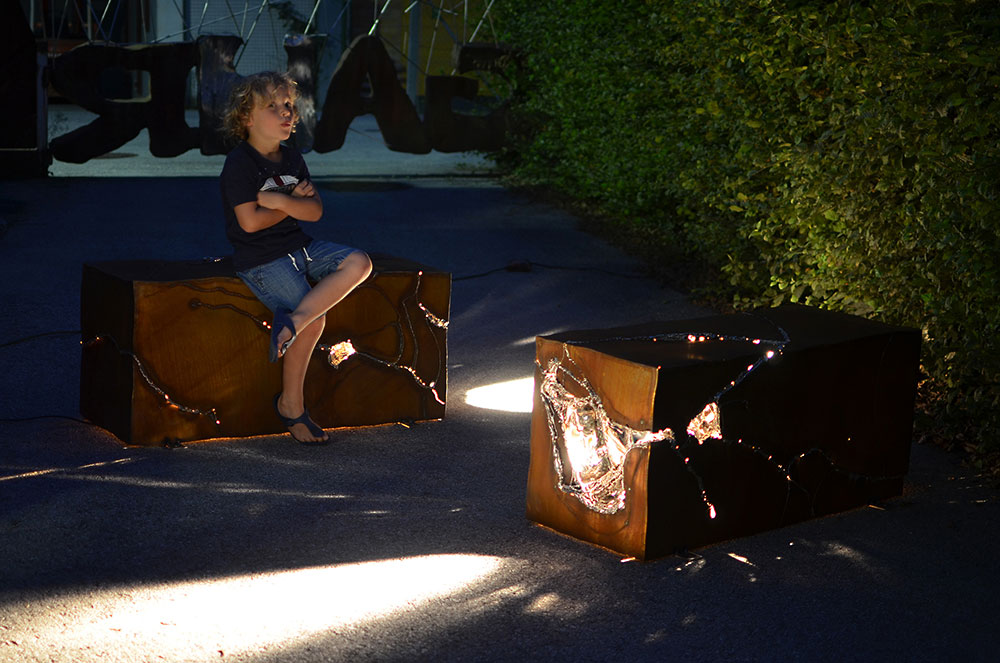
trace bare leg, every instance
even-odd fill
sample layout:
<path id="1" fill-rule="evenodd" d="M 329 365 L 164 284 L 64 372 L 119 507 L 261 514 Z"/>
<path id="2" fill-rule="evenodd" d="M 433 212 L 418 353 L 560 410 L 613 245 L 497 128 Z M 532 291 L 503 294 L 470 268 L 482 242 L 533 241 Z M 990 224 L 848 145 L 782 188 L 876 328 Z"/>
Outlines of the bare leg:
<path id="1" fill-rule="evenodd" d="M 278 410 L 281 415 L 290 418 L 299 417 L 304 411 L 304 381 L 310 358 L 325 326 L 325 317 L 319 317 L 300 332 L 296 340 L 286 351 L 282 365 L 282 392 L 278 402 Z M 289 430 L 297 441 L 318 441 L 325 438 L 313 436 L 304 424 L 296 424 Z"/>
<path id="2" fill-rule="evenodd" d="M 361 251 L 356 251 L 347 256 L 335 272 L 329 274 L 317 283 L 303 298 L 296 309 L 290 316 L 296 329 L 303 329 L 313 321 L 322 316 L 369 276 L 372 268 L 371 261 L 367 254 Z"/>
<path id="3" fill-rule="evenodd" d="M 283 388 L 278 404 L 279 413 L 287 417 L 298 417 L 304 410 L 304 383 L 309 361 L 325 326 L 325 313 L 338 303 L 370 274 L 372 266 L 369 257 L 364 252 L 356 251 L 348 256 L 336 271 L 321 279 L 302 300 L 290 316 L 298 333 L 295 341 L 284 354 L 282 370 Z M 318 441 L 302 423 L 291 428 L 292 436 L 301 441 Z M 279 338 L 282 343 L 291 337 L 291 329 L 281 333 Z"/>

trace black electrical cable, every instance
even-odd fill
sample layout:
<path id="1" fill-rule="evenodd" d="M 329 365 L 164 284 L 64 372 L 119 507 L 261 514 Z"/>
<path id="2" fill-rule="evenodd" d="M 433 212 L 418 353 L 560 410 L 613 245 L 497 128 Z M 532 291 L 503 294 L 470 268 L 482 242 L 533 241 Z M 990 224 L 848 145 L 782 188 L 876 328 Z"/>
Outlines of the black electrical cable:
<path id="1" fill-rule="evenodd" d="M 66 415 L 40 415 L 28 417 L 0 418 L 0 422 L 5 423 L 14 423 L 32 421 L 52 418 L 59 419 L 63 419 L 95 427 L 101 428 L 93 423 L 79 418 Z M 57 336 L 73 335 L 80 336 L 81 330 L 66 330 L 60 331 L 45 332 L 5 342 L 0 344 L 0 348 L 4 348 L 42 338 Z"/>
<path id="2" fill-rule="evenodd" d="M 0 418 L 0 423 L 16 423 L 34 421 L 44 419 L 62 419 L 86 425 L 97 428 L 104 428 L 97 424 L 80 418 L 67 415 L 59 415 L 53 414 L 51 415 L 39 415 L 27 417 L 6 417 Z"/>
<path id="3" fill-rule="evenodd" d="M 79 330 L 66 330 L 64 331 L 59 331 L 45 332 L 5 342 L 0 344 L 0 348 L 3 348 L 45 337 L 67 335 L 75 335 L 79 336 L 82 332 Z"/>
<path id="4" fill-rule="evenodd" d="M 633 278 L 637 279 L 646 277 L 640 274 L 628 274 L 600 268 L 590 267 L 576 267 L 553 265 L 535 262 L 528 260 L 511 261 L 506 266 L 492 269 L 484 272 L 456 277 L 451 280 L 454 282 L 479 278 L 503 271 L 512 272 L 528 272 L 532 271 L 534 267 L 556 270 L 592 272 L 601 273 L 622 278 Z"/>

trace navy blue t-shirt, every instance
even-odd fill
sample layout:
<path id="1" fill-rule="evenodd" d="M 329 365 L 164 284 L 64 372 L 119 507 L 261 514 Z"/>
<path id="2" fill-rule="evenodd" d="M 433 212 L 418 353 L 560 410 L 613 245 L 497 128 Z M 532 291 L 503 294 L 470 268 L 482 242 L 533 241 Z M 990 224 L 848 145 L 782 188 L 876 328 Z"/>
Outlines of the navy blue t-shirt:
<path id="1" fill-rule="evenodd" d="M 233 260 L 234 267 L 238 272 L 263 264 L 307 246 L 312 238 L 302 230 L 297 219 L 288 216 L 273 226 L 251 233 L 241 229 L 233 208 L 240 204 L 256 201 L 258 192 L 264 189 L 290 193 L 298 181 L 309 178 L 309 173 L 304 160 L 297 150 L 281 145 L 281 163 L 265 158 L 244 140 L 227 155 L 220 179 L 226 226 L 226 234 L 234 249 Z"/>

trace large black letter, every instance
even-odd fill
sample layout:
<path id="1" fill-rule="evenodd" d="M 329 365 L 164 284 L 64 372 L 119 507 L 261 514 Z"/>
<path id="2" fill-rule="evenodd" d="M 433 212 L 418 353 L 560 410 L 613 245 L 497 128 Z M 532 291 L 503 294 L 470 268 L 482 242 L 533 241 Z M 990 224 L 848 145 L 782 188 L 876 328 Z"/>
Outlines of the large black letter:
<path id="1" fill-rule="evenodd" d="M 396 151 L 423 154 L 431 151 L 430 143 L 416 110 L 399 83 L 394 65 L 383 44 L 377 37 L 363 35 L 355 40 L 344 53 L 331 79 L 321 117 L 316 128 L 314 149 L 321 153 L 339 149 L 343 144 L 346 133 L 354 117 L 373 112 L 388 149 Z M 363 96 L 363 88 L 366 80 L 371 82 L 371 97 Z"/>
<path id="2" fill-rule="evenodd" d="M 52 140 L 50 146 L 55 157 L 63 161 L 80 163 L 113 150 L 132 139 L 145 127 L 149 128 L 150 152 L 156 157 L 173 157 L 199 145 L 199 129 L 187 126 L 184 114 L 184 95 L 187 73 L 197 62 L 197 53 L 194 42 L 167 43 L 122 47 L 99 44 L 83 44 L 56 58 L 52 64 L 51 81 L 56 89 L 82 107 L 101 116 L 89 124 Z M 150 95 L 148 100 L 115 100 L 106 98 L 98 91 L 98 80 L 102 71 L 111 67 L 148 71 L 150 75 Z"/>

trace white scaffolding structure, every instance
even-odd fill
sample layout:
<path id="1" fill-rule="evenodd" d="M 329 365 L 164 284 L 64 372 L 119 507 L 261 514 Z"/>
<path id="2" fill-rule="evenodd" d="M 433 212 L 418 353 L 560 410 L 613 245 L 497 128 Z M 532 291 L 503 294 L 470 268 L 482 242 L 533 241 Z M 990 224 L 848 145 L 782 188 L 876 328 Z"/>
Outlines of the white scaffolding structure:
<path id="1" fill-rule="evenodd" d="M 231 34 L 239 36 L 244 43 L 236 57 L 237 72 L 245 74 L 264 69 L 284 69 L 287 65 L 283 46 L 285 35 L 296 33 L 324 36 L 325 42 L 322 58 L 335 64 L 351 36 L 365 32 L 382 38 L 405 78 L 408 93 L 415 101 L 427 73 L 456 73 L 434 70 L 436 57 L 440 58 L 456 44 L 497 39 L 491 16 L 496 0 L 21 0 L 36 37 L 50 42 L 50 57 L 77 43 L 95 42 L 128 43 L 155 43 L 196 39 L 200 35 Z M 390 21 L 393 29 L 384 29 Z"/>

